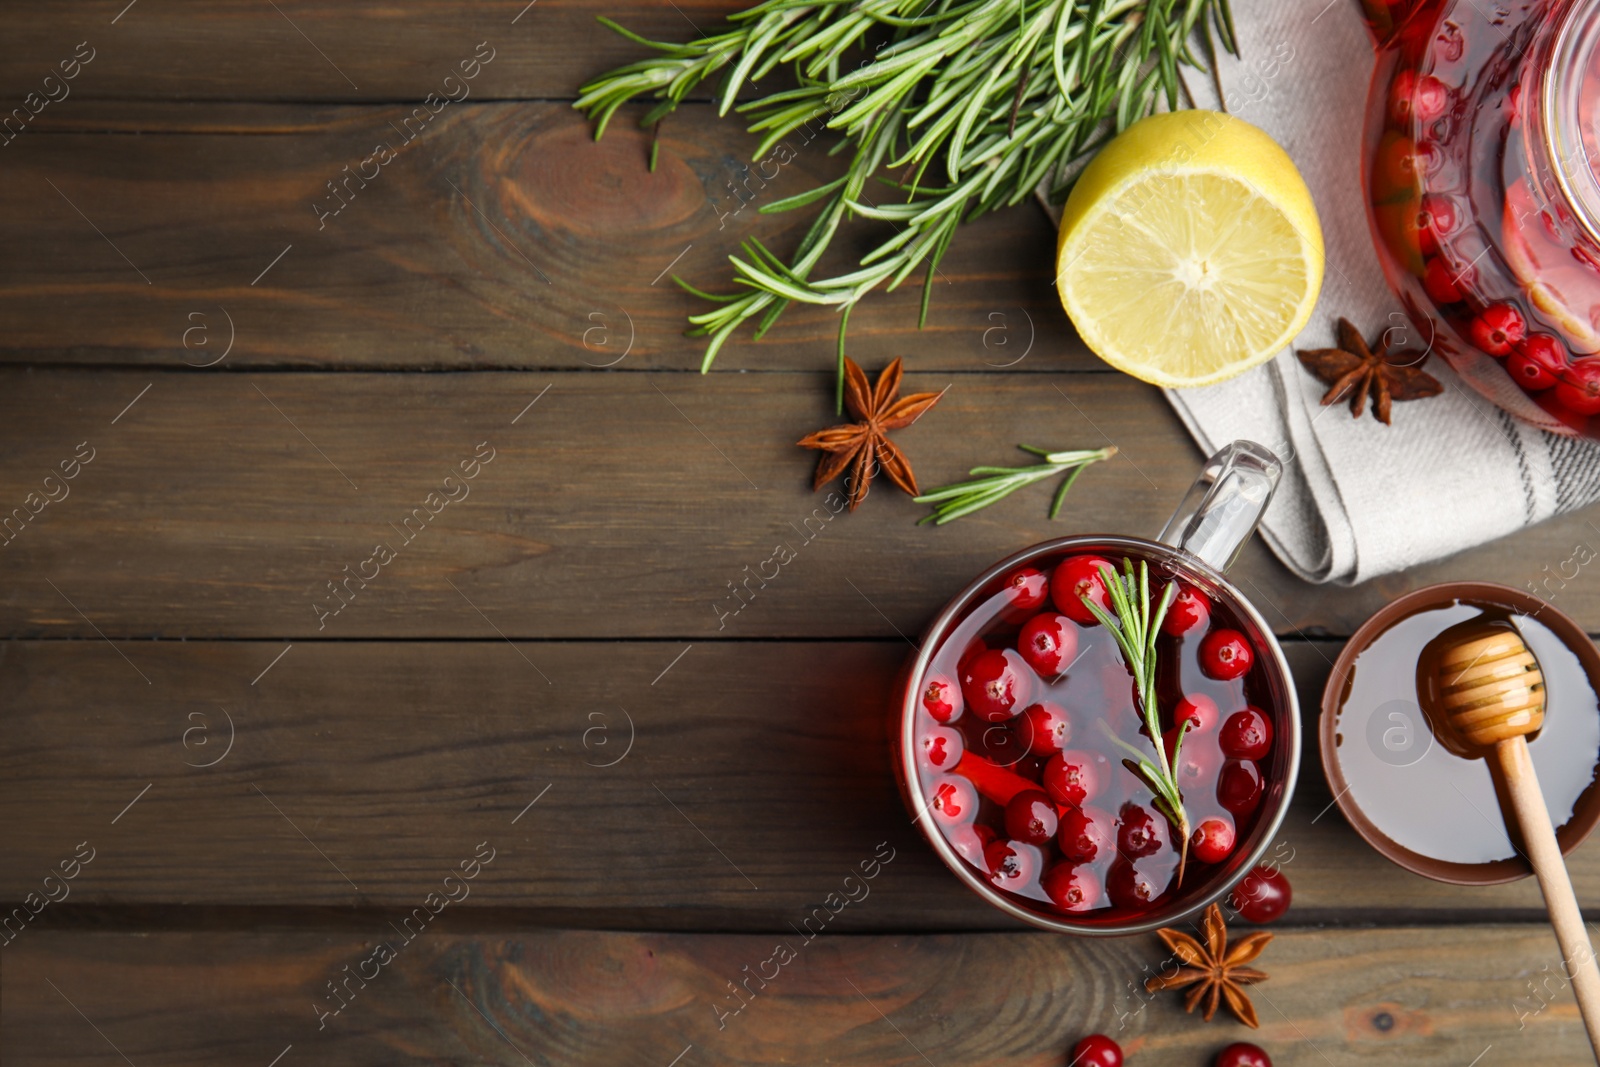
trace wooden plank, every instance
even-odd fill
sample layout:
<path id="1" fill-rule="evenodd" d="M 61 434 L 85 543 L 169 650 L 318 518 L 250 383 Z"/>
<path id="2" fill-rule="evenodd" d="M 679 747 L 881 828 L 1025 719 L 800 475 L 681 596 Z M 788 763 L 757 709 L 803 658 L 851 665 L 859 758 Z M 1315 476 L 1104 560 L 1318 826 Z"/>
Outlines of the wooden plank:
<path id="1" fill-rule="evenodd" d="M 1223 1016 L 1208 1025 L 1183 1014 L 1178 993 L 1147 997 L 1134 983 L 1163 967 L 1164 950 L 1153 937 L 1107 941 L 1024 934 L 827 937 L 819 938 L 572 932 L 454 935 L 448 911 L 409 944 L 376 915 L 359 934 L 309 932 L 157 934 L 43 932 L 6 950 L 0 1052 L 8 1064 L 208 1063 L 357 1064 L 429 1063 L 703 1065 L 826 1063 L 1031 1067 L 1062 1064 L 1074 1040 L 1094 1030 L 1115 1034 L 1134 1063 L 1201 1064 L 1227 1042 L 1249 1038 L 1269 1051 L 1278 1067 L 1406 1062 L 1417 1067 L 1463 1067 L 1492 1047 L 1501 1054 L 1536 1050 L 1539 1063 L 1587 1063 L 1588 1049 L 1572 998 L 1556 978 L 1560 957 L 1549 931 L 1532 925 L 1328 931 L 1282 928 L 1259 961 L 1271 979 L 1251 989 L 1263 1024 L 1255 1033 Z M 319 1015 L 341 1004 L 327 986 L 356 972 L 339 1015 Z M 384 939 L 398 947 L 382 969 L 373 954 Z M 749 980 L 743 1002 L 729 989 Z"/>
<path id="2" fill-rule="evenodd" d="M 8 828 L 0 901 L 19 902 L 84 841 L 96 852 L 64 903 L 44 910 L 43 921 L 151 920 L 146 907 L 309 909 L 407 906 L 485 839 L 500 852 L 492 877 L 479 880 L 467 906 L 523 922 L 633 928 L 783 931 L 885 843 L 895 854 L 865 907 L 839 917 L 839 930 L 1013 929 L 940 867 L 903 810 L 890 775 L 885 713 L 906 646 L 896 643 L 714 643 L 294 642 L 121 642 L 119 655 L 101 641 L 8 643 L 0 657 L 5 729 L 0 736 L 0 823 Z M 1542 913 L 1533 881 L 1476 890 L 1427 883 L 1390 865 L 1358 840 L 1331 804 L 1310 742 L 1292 815 L 1271 854 L 1295 885 L 1298 922 L 1449 921 L 1483 916 L 1535 918 Z M 1600 907 L 1600 844 L 1588 842 L 1571 857 L 1574 884 L 1586 906 Z M 1293 645 L 1298 677 L 1310 697 L 1331 644 Z"/>
<path id="3" fill-rule="evenodd" d="M 580 116 L 564 104 L 479 104 L 468 100 L 406 125 L 414 107 L 95 104 L 53 114 L 5 148 L 8 180 L 0 190 L 1 233 L 11 253 L 0 262 L 0 361 L 181 365 L 260 366 L 452 368 L 531 367 L 700 368 L 705 341 L 683 337 L 687 316 L 711 305 L 676 289 L 672 273 L 715 293 L 733 291 L 727 257 L 752 237 L 788 254 L 810 221 L 805 212 L 763 217 L 760 207 L 830 180 L 843 164 L 827 156 L 828 138 L 796 139 L 751 168 L 756 140 L 700 105 L 666 125 L 657 173 L 647 171 L 645 137 L 621 117 L 598 145 Z M 875 294 L 851 318 L 851 351 L 862 357 L 915 352 L 914 366 L 979 372 L 1102 367 L 1076 340 L 1051 286 L 1055 231 L 1041 208 L 1028 202 L 968 226 L 941 267 L 927 329 L 917 331 L 921 275 L 893 294 Z M 798 306 L 759 344 L 748 329 L 725 348 L 717 369 L 830 368 L 839 319 L 831 309 Z M 846 228 L 826 269 L 846 271 L 886 228 L 863 221 Z M 383 167 L 367 160 L 381 142 L 399 154 Z"/>
<path id="4" fill-rule="evenodd" d="M 20 107 L 27 92 L 62 94 L 62 88 L 42 82 L 86 40 L 94 56 L 67 85 L 70 95 L 46 109 L 64 108 L 76 99 L 307 100 L 421 100 L 485 40 L 497 51 L 493 62 L 474 83 L 475 94 L 491 98 L 572 98 L 583 81 L 641 56 L 642 49 L 596 23 L 596 16 L 608 15 L 638 33 L 664 40 L 687 41 L 698 31 L 720 32 L 722 16 L 747 5 L 729 0 L 677 0 L 668 6 L 640 0 L 494 0 L 484 3 L 431 3 L 424 0 L 326 5 L 303 0 L 280 0 L 274 6 L 238 0 L 195 0 L 177 5 L 108 0 L 91 4 L 49 0 L 13 13 L 0 49 L 0 100 Z"/>
<path id="5" fill-rule="evenodd" d="M 954 479 L 975 463 L 1020 460 L 1016 442 L 1087 448 L 1114 441 L 1121 455 L 1083 474 L 1061 521 L 1047 522 L 1047 490 L 1029 490 L 942 529 L 915 525 L 926 510 L 883 483 L 857 513 L 831 517 L 827 495 L 809 492 L 814 458 L 792 442 L 832 421 L 830 375 L 538 374 L 272 374 L 0 371 L 0 412 L 10 449 L 0 480 L 0 515 L 11 515 L 83 441 L 95 452 L 61 502 L 44 506 L 0 552 L 0 633 L 16 636 L 437 637 L 881 637 L 914 636 L 953 593 L 999 557 L 1032 542 L 1076 532 L 1158 532 L 1200 461 L 1159 394 L 1121 375 L 908 375 L 906 389 L 952 389 L 922 421 L 897 436 L 927 486 Z M 1409 587 L 1465 576 L 1524 585 L 1595 537 L 1577 514 L 1456 558 L 1351 589 L 1306 587 L 1255 545 L 1235 570 L 1239 584 L 1283 634 L 1347 634 L 1379 606 Z M 421 531 L 402 524 L 484 440 L 498 457 Z M 362 569 L 380 541 L 399 553 L 338 617 L 323 620 L 316 605 L 338 606 L 326 584 Z M 1584 571 L 1556 599 L 1591 631 L 1600 631 L 1600 584 Z M 783 541 L 796 555 L 740 612 L 732 588 L 758 572 Z"/>

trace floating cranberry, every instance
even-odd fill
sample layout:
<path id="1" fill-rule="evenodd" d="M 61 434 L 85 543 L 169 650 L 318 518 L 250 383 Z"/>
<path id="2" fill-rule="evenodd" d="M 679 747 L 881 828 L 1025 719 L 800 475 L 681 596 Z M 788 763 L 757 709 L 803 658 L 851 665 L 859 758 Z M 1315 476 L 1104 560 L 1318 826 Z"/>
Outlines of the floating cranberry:
<path id="1" fill-rule="evenodd" d="M 1131 910 L 1146 910 L 1152 901 L 1159 896 L 1163 888 L 1148 872 L 1142 870 L 1127 859 L 1119 857 L 1111 865 L 1107 874 L 1106 891 L 1113 904 L 1120 908 Z"/>
<path id="2" fill-rule="evenodd" d="M 1071 557 L 1057 566 L 1050 582 L 1051 596 L 1057 609 L 1077 623 L 1091 625 L 1097 621 L 1083 601 L 1084 596 L 1106 612 L 1111 613 L 1111 604 L 1103 573 L 1104 569 L 1114 569 L 1109 561 L 1097 556 L 1085 555 Z"/>
<path id="3" fill-rule="evenodd" d="M 1555 388 L 1554 396 L 1557 403 L 1568 411 L 1578 415 L 1589 416 L 1600 414 L 1600 357 L 1584 357 L 1573 362 Z"/>
<path id="4" fill-rule="evenodd" d="M 1117 851 L 1124 857 L 1141 857 L 1155 854 L 1168 842 L 1167 824 L 1164 818 L 1154 815 L 1146 808 L 1130 802 L 1123 805 L 1119 815 L 1117 835 Z"/>
<path id="5" fill-rule="evenodd" d="M 1162 631 L 1172 636 L 1180 637 L 1205 627 L 1209 622 L 1211 606 L 1209 599 L 1202 593 L 1186 583 L 1179 583 L 1179 590 L 1168 609 L 1161 626 Z"/>
<path id="6" fill-rule="evenodd" d="M 1019 654 L 1009 649 L 992 649 L 978 653 L 967 665 L 961 676 L 961 685 L 966 704 L 978 715 L 989 722 L 1001 722 L 1016 716 L 1031 698 L 1035 677 Z"/>
<path id="7" fill-rule="evenodd" d="M 1438 250 L 1440 236 L 1447 236 L 1457 228 L 1459 216 L 1454 199 L 1446 195 L 1430 193 L 1422 196 L 1417 222 L 1420 251 L 1425 255 L 1433 256 Z"/>
<path id="8" fill-rule="evenodd" d="M 998 837 L 997 833 L 991 826 L 981 823 L 974 824 L 973 830 L 983 846 L 986 846 Z"/>
<path id="9" fill-rule="evenodd" d="M 1214 700 L 1203 694 L 1192 694 L 1181 699 L 1174 710 L 1174 729 L 1181 729 L 1186 720 L 1189 724 L 1189 735 L 1211 730 L 1216 726 L 1220 718 L 1220 712 Z"/>
<path id="10" fill-rule="evenodd" d="M 1242 711 L 1234 713 L 1223 724 L 1218 741 L 1223 754 L 1234 759 L 1260 760 L 1270 751 L 1273 735 L 1271 723 L 1259 709 L 1248 707 Z"/>
<path id="11" fill-rule="evenodd" d="M 1029 790 L 1017 794 L 1005 807 L 1005 823 L 1006 831 L 1010 837 L 1031 845 L 1045 845 L 1056 835 L 1058 824 L 1058 814 L 1050 799 L 1043 791 Z"/>
<path id="12" fill-rule="evenodd" d="M 1043 573 L 1031 567 L 1022 567 L 1008 574 L 1003 580 L 1003 586 L 1011 601 L 1011 606 L 1016 610 L 1031 612 L 1036 610 L 1044 604 L 1048 596 L 1049 580 Z"/>
<path id="13" fill-rule="evenodd" d="M 1502 302 L 1489 305 L 1471 319 L 1468 332 L 1473 344 L 1484 352 L 1497 358 L 1504 358 L 1526 334 L 1526 324 L 1523 315 L 1514 305 Z"/>
<path id="14" fill-rule="evenodd" d="M 1270 923 L 1281 917 L 1288 909 L 1292 900 L 1292 890 L 1286 877 L 1275 867 L 1257 866 L 1243 878 L 1233 890 L 1230 899 L 1230 904 L 1247 921 L 1258 924 Z"/>
<path id="15" fill-rule="evenodd" d="M 1192 835 L 1190 843 L 1191 852 L 1202 862 L 1211 864 L 1220 863 L 1233 853 L 1236 842 L 1234 825 L 1231 820 L 1220 817 L 1213 817 L 1202 820 Z"/>
<path id="16" fill-rule="evenodd" d="M 1015 729 L 1031 755 L 1047 758 L 1064 750 L 1072 735 L 1072 722 L 1065 710 L 1053 702 L 1045 701 L 1030 705 L 1024 709 Z"/>
<path id="17" fill-rule="evenodd" d="M 1428 123 L 1444 114 L 1450 104 L 1450 90 L 1446 84 L 1432 75 L 1419 75 L 1408 68 L 1398 72 L 1391 84 L 1388 103 L 1388 112 L 1391 122 L 1404 131 L 1414 119 L 1418 123 Z"/>
<path id="18" fill-rule="evenodd" d="M 1071 664 L 1078 651 L 1078 629 L 1067 616 L 1054 613 L 1041 613 L 1028 620 L 1022 627 L 1017 637 L 1017 650 L 1023 658 L 1042 678 L 1053 680 Z"/>
<path id="19" fill-rule="evenodd" d="M 1529 333 L 1506 361 L 1506 371 L 1516 383 L 1531 393 L 1550 388 L 1566 373 L 1569 357 L 1566 344 L 1552 333 Z"/>
<path id="20" fill-rule="evenodd" d="M 984 858 L 989 871 L 991 885 L 1016 893 L 1020 893 L 1037 881 L 1042 863 L 1042 855 L 1036 847 L 1020 841 L 1010 841 L 997 838 L 984 847 Z"/>
<path id="21" fill-rule="evenodd" d="M 960 825 L 971 821 L 978 812 L 978 797 L 975 789 L 966 779 L 956 776 L 951 776 L 937 783 L 929 803 L 938 821 L 952 825 Z"/>
<path id="22" fill-rule="evenodd" d="M 1042 881 L 1042 889 L 1057 909 L 1067 912 L 1079 912 L 1091 910 L 1099 904 L 1103 889 L 1092 871 L 1068 863 L 1058 863 L 1047 871 Z"/>
<path id="23" fill-rule="evenodd" d="M 1253 650 L 1243 634 L 1236 630 L 1228 629 L 1216 629 L 1207 634 L 1201 643 L 1199 651 L 1199 662 L 1203 672 L 1213 678 L 1224 680 L 1236 679 L 1248 673 L 1253 663 Z"/>
<path id="24" fill-rule="evenodd" d="M 958 730 L 945 727 L 933 727 L 924 732 L 920 740 L 923 758 L 929 767 L 942 771 L 952 770 L 964 754 L 965 746 L 963 736 Z"/>
<path id="25" fill-rule="evenodd" d="M 952 680 L 941 675 L 934 675 L 929 677 L 923 688 L 921 699 L 922 707 L 938 722 L 947 724 L 956 721 L 961 715 L 964 705 L 959 688 Z"/>
<path id="26" fill-rule="evenodd" d="M 1092 863 L 1103 855 L 1108 855 L 1113 847 L 1115 830 L 1113 820 L 1109 813 L 1093 806 L 1069 808 L 1060 816 L 1057 843 L 1062 856 L 1074 863 Z"/>
<path id="27" fill-rule="evenodd" d="M 1176 745 L 1176 733 L 1164 736 L 1164 742 L 1171 738 L 1167 746 L 1181 793 L 1206 788 L 1215 778 L 1220 756 L 1216 747 L 1199 738 L 1187 739 L 1174 759 L 1170 752 Z"/>
<path id="28" fill-rule="evenodd" d="M 1217 785 L 1217 799 L 1222 806 L 1236 816 L 1243 817 L 1253 812 L 1260 803 L 1263 792 L 1263 781 L 1259 770 L 1255 764 L 1248 760 L 1230 760 L 1222 766 Z"/>
<path id="29" fill-rule="evenodd" d="M 1215 1058 L 1213 1067 L 1272 1067 L 1272 1063 L 1267 1053 L 1258 1046 L 1247 1042 L 1236 1042 L 1222 1049 Z"/>
<path id="30" fill-rule="evenodd" d="M 1452 304 L 1462 300 L 1464 296 L 1462 283 L 1470 284 L 1470 276 L 1465 272 L 1460 273 L 1454 272 L 1443 257 L 1433 257 L 1426 261 L 1423 279 L 1423 286 L 1430 298 L 1440 305 Z"/>
<path id="31" fill-rule="evenodd" d="M 1104 758 L 1083 750 L 1068 750 L 1051 757 L 1043 769 L 1042 782 L 1044 789 L 1057 803 L 1077 807 L 1098 794 L 1102 784 L 1101 764 Z"/>
<path id="32" fill-rule="evenodd" d="M 973 659 L 978 655 L 988 650 L 988 645 L 980 635 L 972 639 L 959 657 L 957 667 L 957 677 L 963 675 Z"/>
<path id="33" fill-rule="evenodd" d="M 1093 1034 L 1080 1040 L 1074 1047 L 1069 1067 L 1123 1067 L 1123 1053 L 1118 1043 L 1106 1035 Z"/>

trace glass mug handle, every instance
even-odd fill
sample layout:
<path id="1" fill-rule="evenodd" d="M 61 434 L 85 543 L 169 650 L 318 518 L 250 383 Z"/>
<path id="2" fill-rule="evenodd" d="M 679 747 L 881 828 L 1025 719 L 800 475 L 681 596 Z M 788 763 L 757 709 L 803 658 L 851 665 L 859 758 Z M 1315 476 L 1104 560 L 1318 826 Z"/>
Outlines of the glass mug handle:
<path id="1" fill-rule="evenodd" d="M 1282 463 L 1272 451 L 1254 441 L 1238 440 L 1214 453 L 1157 539 L 1198 557 L 1220 573 L 1230 568 L 1243 546 L 1254 533 L 1270 501 L 1282 472 Z"/>

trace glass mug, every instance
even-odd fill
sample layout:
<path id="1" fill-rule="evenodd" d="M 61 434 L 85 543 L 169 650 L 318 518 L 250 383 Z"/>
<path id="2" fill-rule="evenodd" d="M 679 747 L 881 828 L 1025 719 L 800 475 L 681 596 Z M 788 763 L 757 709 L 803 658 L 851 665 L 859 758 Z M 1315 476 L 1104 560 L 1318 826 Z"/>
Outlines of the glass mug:
<path id="1" fill-rule="evenodd" d="M 896 776 L 912 820 L 945 864 L 980 897 L 1018 919 L 1045 929 L 1091 935 L 1130 934 L 1170 924 L 1221 898 L 1261 859 L 1284 817 L 1299 772 L 1300 724 L 1296 692 L 1283 652 L 1257 609 L 1223 576 L 1260 521 L 1282 470 L 1276 456 L 1258 444 L 1240 440 L 1214 454 L 1157 540 L 1106 534 L 1049 540 L 1008 557 L 978 576 L 937 614 L 903 673 L 891 736 Z M 1121 571 L 1124 560 L 1148 564 L 1152 608 L 1175 580 L 1179 592 L 1156 639 L 1156 686 L 1162 732 L 1170 755 L 1180 713 L 1192 721 L 1171 765 L 1192 831 L 1212 821 L 1210 841 L 1191 845 L 1181 885 L 1174 883 L 1178 859 L 1173 824 L 1152 806 L 1152 791 L 1122 760 L 1158 760 L 1137 705 L 1132 676 L 1115 641 L 1076 598 L 1102 559 Z"/>
<path id="2" fill-rule="evenodd" d="M 1437 351 L 1473 388 L 1515 416 L 1557 434 L 1600 438 L 1600 114 L 1600 4 L 1592 0 L 1523 0 L 1481 5 L 1474 0 L 1362 0 L 1379 54 L 1368 99 L 1363 145 L 1363 173 L 1369 221 L 1387 280 L 1420 332 L 1416 347 Z"/>

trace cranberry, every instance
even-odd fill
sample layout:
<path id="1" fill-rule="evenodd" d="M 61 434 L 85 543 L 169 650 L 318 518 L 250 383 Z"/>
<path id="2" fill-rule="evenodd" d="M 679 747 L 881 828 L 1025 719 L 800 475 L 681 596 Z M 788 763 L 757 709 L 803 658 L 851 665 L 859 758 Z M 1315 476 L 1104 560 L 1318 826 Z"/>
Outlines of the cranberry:
<path id="1" fill-rule="evenodd" d="M 1022 611 L 1031 612 L 1036 610 L 1044 604 L 1048 595 L 1049 582 L 1044 574 L 1032 567 L 1022 567 L 1008 574 L 1003 580 L 1003 586 L 1009 597 L 1012 608 Z"/>
<path id="2" fill-rule="evenodd" d="M 1417 222 L 1420 251 L 1425 255 L 1433 255 L 1439 248 L 1438 238 L 1451 233 L 1456 229 L 1459 219 L 1455 201 L 1449 196 L 1438 194 L 1427 194 L 1422 197 Z"/>
<path id="3" fill-rule="evenodd" d="M 1230 895 L 1230 904 L 1247 921 L 1258 924 L 1270 923 L 1281 917 L 1289 908 L 1292 898 L 1292 890 L 1286 877 L 1275 867 L 1257 866 L 1239 882 Z"/>
<path id="4" fill-rule="evenodd" d="M 1212 864 L 1223 862 L 1233 851 L 1236 843 L 1235 828 L 1231 820 L 1220 817 L 1203 819 L 1193 833 L 1190 844 L 1191 851 L 1201 862 Z"/>
<path id="5" fill-rule="evenodd" d="M 1163 736 L 1166 742 L 1169 736 L 1173 739 L 1167 746 L 1169 750 L 1169 759 L 1175 764 L 1173 768 L 1181 792 L 1185 792 L 1206 787 L 1215 779 L 1219 758 L 1218 751 L 1214 745 L 1204 743 L 1203 739 L 1186 740 L 1174 761 L 1170 751 L 1175 745 L 1176 733 Z"/>
<path id="6" fill-rule="evenodd" d="M 1543 333 L 1530 333 L 1506 362 L 1506 371 L 1518 385 L 1532 393 L 1549 388 L 1565 376 L 1570 358 L 1565 343 L 1553 334 Z"/>
<path id="7" fill-rule="evenodd" d="M 1088 911 L 1099 904 L 1103 889 L 1092 872 L 1069 863 L 1058 863 L 1047 871 L 1042 882 L 1042 889 L 1057 909 L 1067 912 L 1077 912 Z"/>
<path id="8" fill-rule="evenodd" d="M 1393 125 L 1405 131 L 1413 119 L 1420 124 L 1430 122 L 1444 114 L 1450 104 L 1450 90 L 1446 84 L 1432 75 L 1419 75 L 1408 68 L 1397 73 L 1391 84 L 1388 102 L 1388 114 Z"/>
<path id="9" fill-rule="evenodd" d="M 1181 729 L 1186 721 L 1190 723 L 1189 735 L 1210 730 L 1217 725 L 1221 714 L 1214 700 L 1202 694 L 1195 694 L 1184 697 L 1177 705 L 1174 714 L 1174 729 Z"/>
<path id="10" fill-rule="evenodd" d="M 1218 741 L 1223 754 L 1234 759 L 1260 760 L 1270 751 L 1273 735 L 1271 723 L 1259 709 L 1248 707 L 1242 711 L 1234 713 L 1223 724 Z"/>
<path id="11" fill-rule="evenodd" d="M 1051 596 L 1057 609 L 1077 623 L 1091 625 L 1097 621 L 1083 601 L 1084 596 L 1108 613 L 1112 610 L 1103 570 L 1114 569 L 1109 561 L 1097 556 L 1085 555 L 1072 557 L 1064 561 L 1056 568 L 1050 583 Z"/>
<path id="12" fill-rule="evenodd" d="M 1471 320 L 1468 331 L 1472 343 L 1482 351 L 1497 358 L 1504 358 L 1525 335 L 1526 325 L 1523 315 L 1515 306 L 1504 302 L 1488 305 Z"/>
<path id="13" fill-rule="evenodd" d="M 986 846 L 997 838 L 998 834 L 992 827 L 986 824 L 979 823 L 974 825 L 973 829 L 977 837 L 983 846 Z"/>
<path id="14" fill-rule="evenodd" d="M 1587 357 L 1579 359 L 1572 364 L 1555 389 L 1555 401 L 1571 413 L 1586 416 L 1600 414 L 1600 357 Z"/>
<path id="15" fill-rule="evenodd" d="M 1203 593 L 1184 583 L 1179 583 L 1179 590 L 1168 609 L 1161 626 L 1162 631 L 1172 636 L 1181 637 L 1197 629 L 1202 629 L 1208 624 L 1211 606 L 1208 598 Z"/>
<path id="16" fill-rule="evenodd" d="M 1113 1039 L 1101 1034 L 1094 1034 L 1080 1040 L 1074 1047 L 1069 1067 L 1123 1067 L 1123 1054 L 1121 1048 Z"/>
<path id="17" fill-rule="evenodd" d="M 1458 275 L 1442 257 L 1432 257 L 1426 261 L 1423 279 L 1423 286 L 1429 297 L 1437 303 L 1443 305 L 1459 302 L 1464 298 L 1462 283 L 1470 284 L 1469 275 L 1465 271 Z"/>
<path id="18" fill-rule="evenodd" d="M 961 715 L 964 705 L 959 688 L 948 678 L 941 675 L 934 675 L 928 679 L 923 689 L 921 699 L 922 707 L 938 722 L 947 724 L 956 721 Z"/>
<path id="19" fill-rule="evenodd" d="M 1029 790 L 1017 794 L 1005 807 L 1005 830 L 1011 838 L 1033 845 L 1045 845 L 1057 832 L 1058 816 L 1055 808 L 1046 794 L 1038 790 Z"/>
<path id="20" fill-rule="evenodd" d="M 1243 817 L 1253 812 L 1260 803 L 1263 792 L 1263 783 L 1261 775 L 1255 764 L 1251 761 L 1230 759 L 1223 766 L 1217 781 L 1217 799 L 1222 806 L 1236 816 Z"/>
<path id="21" fill-rule="evenodd" d="M 1017 649 L 1022 658 L 1044 679 L 1054 679 L 1071 664 L 1078 651 L 1078 630 L 1071 620 L 1064 615 L 1052 613 L 1041 613 L 1028 620 L 1022 627 L 1017 637 Z"/>
<path id="22" fill-rule="evenodd" d="M 1114 824 L 1110 814 L 1096 807 L 1070 807 L 1060 816 L 1057 843 L 1060 851 L 1067 860 L 1077 863 L 1092 863 L 1103 854 L 1108 854 L 1113 846 Z"/>
<path id="23" fill-rule="evenodd" d="M 1005 649 L 979 652 L 967 665 L 961 676 L 961 686 L 966 703 L 980 717 L 989 722 L 1000 722 L 1014 717 L 1030 701 L 1035 677 L 1015 650 Z"/>
<path id="24" fill-rule="evenodd" d="M 945 727 L 931 727 L 921 737 L 922 756 L 927 765 L 937 770 L 952 770 L 964 753 L 965 746 L 963 736 L 958 730 Z"/>
<path id="25" fill-rule="evenodd" d="M 1237 1042 L 1226 1047 L 1219 1052 L 1214 1060 L 1213 1067 L 1272 1067 L 1272 1063 L 1267 1053 L 1258 1046 L 1247 1042 Z"/>
<path id="26" fill-rule="evenodd" d="M 1064 709 L 1052 702 L 1045 701 L 1033 704 L 1024 709 L 1016 729 L 1030 754 L 1042 757 L 1048 757 L 1063 751 L 1072 736 L 1072 722 Z"/>
<path id="27" fill-rule="evenodd" d="M 962 653 L 958 660 L 957 669 L 957 677 L 964 675 L 972 660 L 978 655 L 988 650 L 988 646 L 980 635 L 972 639 Z"/>
<path id="28" fill-rule="evenodd" d="M 1164 819 L 1154 815 L 1146 808 L 1130 802 L 1122 806 L 1118 823 L 1117 840 L 1118 852 L 1124 857 L 1140 857 L 1152 855 L 1161 849 L 1167 842 L 1167 825 Z"/>
<path id="29" fill-rule="evenodd" d="M 1216 629 L 1207 634 L 1201 643 L 1199 651 L 1199 663 L 1204 673 L 1213 678 L 1224 680 L 1236 679 L 1246 674 L 1252 666 L 1254 656 L 1250 645 L 1240 631 L 1229 629 Z"/>
<path id="30" fill-rule="evenodd" d="M 1013 892 L 1020 893 L 1037 881 L 1042 861 L 1042 854 L 1036 847 L 1020 841 L 1009 841 L 997 838 L 984 847 L 984 858 L 989 871 L 991 885 Z"/>
<path id="31" fill-rule="evenodd" d="M 1097 794 L 1101 787 L 1103 777 L 1100 766 L 1104 758 L 1082 750 L 1068 750 L 1050 758 L 1043 769 L 1042 784 L 1045 790 L 1057 803 L 1077 807 Z"/>
<path id="32" fill-rule="evenodd" d="M 930 805 L 939 821 L 952 825 L 959 825 L 972 821 L 978 809 L 978 797 L 975 789 L 966 779 L 956 776 L 950 776 L 941 781 L 934 789 Z"/>
<path id="33" fill-rule="evenodd" d="M 1145 910 L 1164 889 L 1148 873 L 1138 868 L 1129 860 L 1119 857 L 1111 865 L 1108 871 L 1106 883 L 1107 893 L 1114 905 L 1125 910 Z"/>

